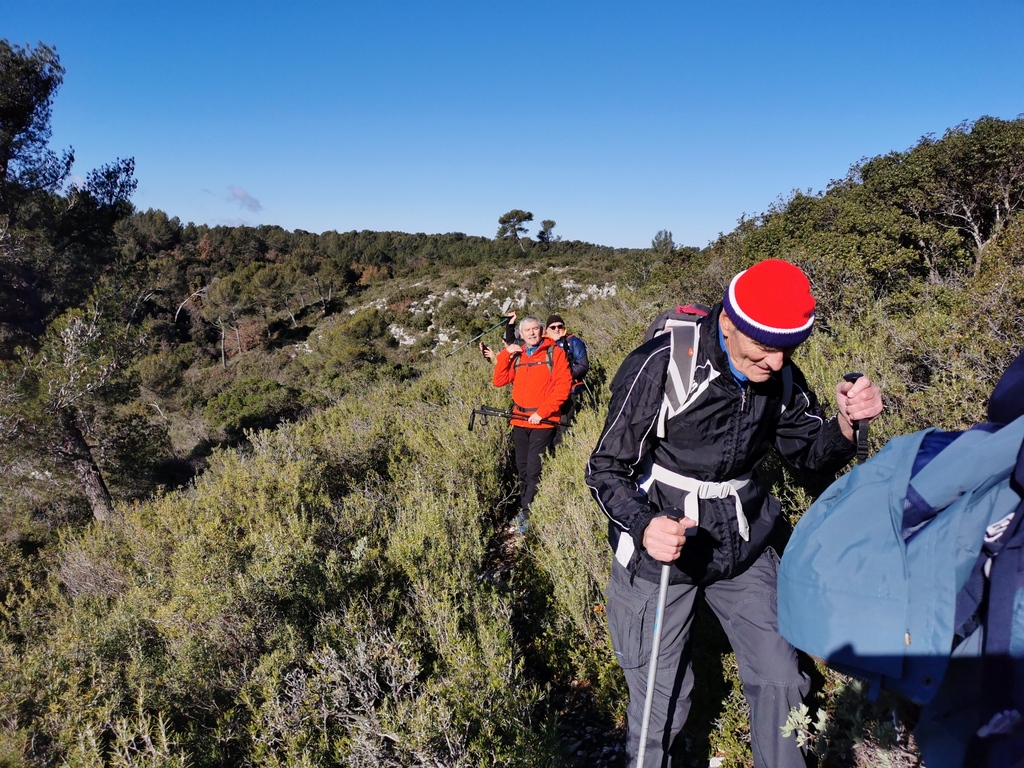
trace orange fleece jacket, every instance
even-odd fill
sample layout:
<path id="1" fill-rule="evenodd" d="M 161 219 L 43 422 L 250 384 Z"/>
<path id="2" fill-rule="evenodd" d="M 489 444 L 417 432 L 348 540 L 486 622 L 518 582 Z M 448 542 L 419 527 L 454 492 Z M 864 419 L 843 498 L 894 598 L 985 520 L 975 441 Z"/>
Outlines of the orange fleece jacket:
<path id="1" fill-rule="evenodd" d="M 512 383 L 513 412 L 527 417 L 536 411 L 542 419 L 558 420 L 563 405 L 569 397 L 572 384 L 572 376 L 565 353 L 549 338 L 545 337 L 533 355 L 527 355 L 525 347 L 520 355 L 519 366 L 515 367 L 515 359 L 505 348 L 498 354 L 493 374 L 493 385 L 499 387 Z M 555 428 L 550 424 L 531 425 L 525 419 L 514 418 L 511 424 L 529 428 Z M 553 347 L 552 364 L 550 372 L 547 363 L 548 347 Z"/>

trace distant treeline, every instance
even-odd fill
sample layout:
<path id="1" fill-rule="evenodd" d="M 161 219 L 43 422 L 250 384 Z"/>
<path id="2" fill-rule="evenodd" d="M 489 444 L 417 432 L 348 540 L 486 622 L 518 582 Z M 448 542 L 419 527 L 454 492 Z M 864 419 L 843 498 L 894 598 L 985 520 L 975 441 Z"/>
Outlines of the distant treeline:
<path id="1" fill-rule="evenodd" d="M 0 311 L 0 341 L 9 349 L 36 334 L 41 324 L 58 312 L 83 303 L 101 281 L 124 295 L 134 290 L 143 301 L 132 304 L 138 317 L 175 315 L 178 303 L 193 294 L 202 295 L 209 314 L 233 317 L 301 311 L 314 302 L 325 306 L 377 283 L 398 277 L 433 276 L 446 269 L 483 265 L 532 264 L 537 257 L 556 263 L 625 255 L 629 252 L 576 241 L 532 242 L 524 254 L 514 240 L 495 240 L 456 233 L 430 235 L 366 231 L 310 233 L 300 230 L 290 232 L 276 226 L 232 227 L 185 224 L 157 209 L 133 214 L 128 207 L 107 214 L 103 233 L 73 231 L 75 223 L 62 220 L 78 202 L 54 193 L 49 217 L 21 209 L 8 216 L 7 247 L 13 258 L 17 242 L 18 279 L 5 281 L 5 302 Z M 80 247 L 83 234 L 93 235 L 92 248 Z M 230 283 L 210 292 L 218 279 Z"/>

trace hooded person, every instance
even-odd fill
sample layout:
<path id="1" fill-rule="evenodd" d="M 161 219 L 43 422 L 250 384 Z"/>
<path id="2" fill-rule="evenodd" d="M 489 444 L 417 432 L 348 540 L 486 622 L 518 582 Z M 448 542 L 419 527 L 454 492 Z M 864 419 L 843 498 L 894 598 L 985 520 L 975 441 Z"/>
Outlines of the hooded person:
<path id="1" fill-rule="evenodd" d="M 883 410 L 880 389 L 866 376 L 836 384 L 836 415 L 827 419 L 792 355 L 813 330 L 816 303 L 807 277 L 796 265 L 769 258 L 733 276 L 722 300 L 684 336 L 676 329 L 653 338 L 628 355 L 613 380 L 606 424 L 587 465 L 586 482 L 606 519 L 613 559 L 605 606 L 614 650 L 629 686 L 627 758 L 634 766 L 639 755 L 655 614 L 662 570 L 669 569 L 647 737 L 642 747 L 647 765 L 672 766 L 676 742 L 689 712 L 693 683 L 691 639 L 698 601 L 703 600 L 717 616 L 735 652 L 750 713 L 751 747 L 757 768 L 804 768 L 804 757 L 793 736 L 783 737 L 780 728 L 809 690 L 809 679 L 798 669 L 795 649 L 777 633 L 775 583 L 778 556 L 768 543 L 782 510 L 754 471 L 772 448 L 794 469 L 827 475 L 837 472 L 856 455 L 853 421 L 876 418 Z M 667 391 L 686 362 L 693 378 L 678 396 Z"/>

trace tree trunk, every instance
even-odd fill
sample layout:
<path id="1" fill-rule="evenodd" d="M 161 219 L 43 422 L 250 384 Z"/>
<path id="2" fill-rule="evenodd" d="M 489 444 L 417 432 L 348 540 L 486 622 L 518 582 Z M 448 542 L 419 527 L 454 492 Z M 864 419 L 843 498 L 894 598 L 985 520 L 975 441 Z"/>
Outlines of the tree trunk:
<path id="1" fill-rule="evenodd" d="M 61 452 L 70 460 L 81 491 L 87 499 L 95 519 L 102 522 L 108 519 L 113 509 L 113 503 L 100 471 L 82 431 L 71 415 L 60 417 L 61 435 Z"/>

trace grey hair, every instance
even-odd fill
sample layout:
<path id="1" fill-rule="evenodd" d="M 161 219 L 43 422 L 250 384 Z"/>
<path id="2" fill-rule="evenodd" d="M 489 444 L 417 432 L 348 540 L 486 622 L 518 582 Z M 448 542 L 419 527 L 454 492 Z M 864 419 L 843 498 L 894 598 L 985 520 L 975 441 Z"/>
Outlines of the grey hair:
<path id="1" fill-rule="evenodd" d="M 522 329 L 524 324 L 530 321 L 536 322 L 540 327 L 542 334 L 546 328 L 544 322 L 537 317 L 533 316 L 528 316 L 521 319 L 517 327 L 517 335 L 522 339 Z"/>

